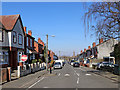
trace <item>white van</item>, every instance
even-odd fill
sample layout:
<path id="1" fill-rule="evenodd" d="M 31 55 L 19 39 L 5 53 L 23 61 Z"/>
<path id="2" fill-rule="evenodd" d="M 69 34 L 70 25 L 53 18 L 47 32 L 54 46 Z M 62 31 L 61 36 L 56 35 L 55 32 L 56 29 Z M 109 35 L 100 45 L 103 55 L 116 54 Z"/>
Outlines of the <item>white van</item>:
<path id="1" fill-rule="evenodd" d="M 62 67 L 63 67 L 63 61 L 61 60 L 55 60 L 55 62 L 60 62 Z"/>

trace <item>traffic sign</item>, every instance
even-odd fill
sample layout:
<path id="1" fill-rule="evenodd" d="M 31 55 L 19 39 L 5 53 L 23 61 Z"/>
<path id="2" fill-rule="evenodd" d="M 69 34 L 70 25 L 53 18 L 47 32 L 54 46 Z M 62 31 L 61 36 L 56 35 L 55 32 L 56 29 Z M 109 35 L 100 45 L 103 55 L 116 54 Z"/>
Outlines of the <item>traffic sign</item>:
<path id="1" fill-rule="evenodd" d="M 22 55 L 21 58 L 22 61 L 26 61 L 27 59 L 27 55 Z"/>

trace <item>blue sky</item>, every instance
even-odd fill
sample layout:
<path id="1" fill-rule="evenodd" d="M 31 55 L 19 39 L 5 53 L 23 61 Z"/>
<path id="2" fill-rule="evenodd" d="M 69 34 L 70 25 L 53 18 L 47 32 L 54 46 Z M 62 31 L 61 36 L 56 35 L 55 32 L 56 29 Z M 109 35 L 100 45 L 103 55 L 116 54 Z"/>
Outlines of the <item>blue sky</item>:
<path id="1" fill-rule="evenodd" d="M 27 30 L 32 30 L 32 35 L 37 39 L 39 36 L 45 43 L 46 41 L 46 34 L 51 35 L 55 35 L 55 37 L 50 37 L 49 35 L 49 49 L 53 50 L 57 55 L 59 50 L 60 52 L 61 50 L 61 55 L 70 55 L 70 57 L 73 53 L 74 50 L 76 54 L 80 53 L 80 50 L 83 50 L 84 48 L 88 48 L 89 44 L 91 46 L 94 41 L 96 40 L 95 36 L 91 37 L 90 38 L 90 34 L 91 32 L 88 33 L 86 39 L 85 37 L 84 24 L 83 20 L 84 21 L 83 17 L 85 12 L 85 10 L 83 7 L 83 3 L 81 2 L 41 2 L 5 2 L 3 3 L 2 4 L 2 14 L 5 15 L 9 15 L 20 14 L 23 22 L 23 25 L 27 27 Z M 89 2 L 88 4 L 90 4 Z"/>

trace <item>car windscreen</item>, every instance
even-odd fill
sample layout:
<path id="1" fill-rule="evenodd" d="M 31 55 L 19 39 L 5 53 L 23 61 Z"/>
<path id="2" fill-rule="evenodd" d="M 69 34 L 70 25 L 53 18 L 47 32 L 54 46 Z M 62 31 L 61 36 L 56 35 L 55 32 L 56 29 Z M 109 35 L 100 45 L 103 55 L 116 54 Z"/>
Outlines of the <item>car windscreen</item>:
<path id="1" fill-rule="evenodd" d="M 54 66 L 55 65 L 61 65 L 61 63 L 59 62 L 55 62 Z"/>
<path id="2" fill-rule="evenodd" d="M 71 62 L 74 62 L 74 60 L 71 60 Z"/>

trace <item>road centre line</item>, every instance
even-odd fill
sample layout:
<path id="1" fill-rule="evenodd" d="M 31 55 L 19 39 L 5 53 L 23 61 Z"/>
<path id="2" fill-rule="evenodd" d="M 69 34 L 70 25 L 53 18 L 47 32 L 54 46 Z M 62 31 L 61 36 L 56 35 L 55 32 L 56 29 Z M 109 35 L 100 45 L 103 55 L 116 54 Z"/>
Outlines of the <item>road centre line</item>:
<path id="1" fill-rule="evenodd" d="M 27 88 L 31 88 L 32 87 L 44 79 L 44 77 L 42 77 L 42 78 Z"/>
<path id="2" fill-rule="evenodd" d="M 62 74 L 60 73 L 57 75 L 60 76 Z"/>
<path id="3" fill-rule="evenodd" d="M 77 73 L 76 72 L 77 76 L 78 76 L 81 74 Z"/>
<path id="4" fill-rule="evenodd" d="M 79 77 L 77 80 L 77 84 L 79 84 Z"/>

